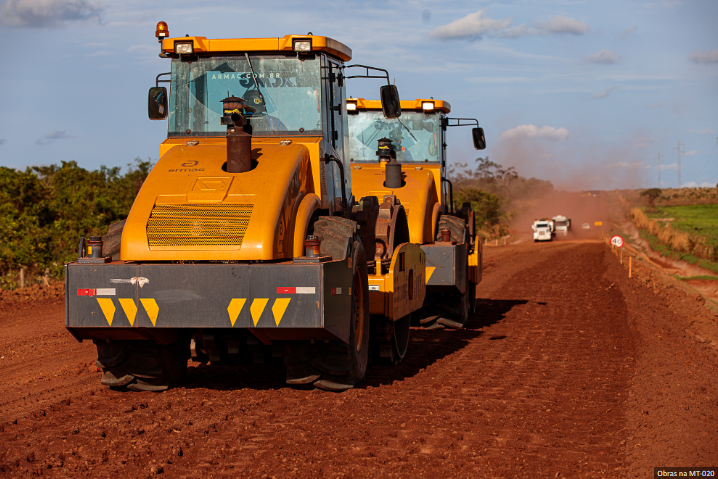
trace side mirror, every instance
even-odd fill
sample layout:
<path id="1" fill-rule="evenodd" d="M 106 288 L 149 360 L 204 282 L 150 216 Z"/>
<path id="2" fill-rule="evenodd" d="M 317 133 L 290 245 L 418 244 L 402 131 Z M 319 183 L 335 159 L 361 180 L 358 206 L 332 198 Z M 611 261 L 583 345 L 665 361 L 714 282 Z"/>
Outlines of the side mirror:
<path id="1" fill-rule="evenodd" d="M 168 99 L 166 87 L 153 87 L 149 89 L 148 102 L 148 115 L 150 120 L 163 120 L 167 118 L 168 114 Z"/>
<path id="2" fill-rule="evenodd" d="M 486 147 L 486 142 L 484 134 L 483 128 L 478 127 L 472 129 L 472 133 L 473 141 L 475 149 L 480 150 L 484 150 Z"/>
<path id="3" fill-rule="evenodd" d="M 395 85 L 385 85 L 380 88 L 380 95 L 383 112 L 385 118 L 390 119 L 400 118 L 401 114 L 401 109 L 398 91 Z"/>

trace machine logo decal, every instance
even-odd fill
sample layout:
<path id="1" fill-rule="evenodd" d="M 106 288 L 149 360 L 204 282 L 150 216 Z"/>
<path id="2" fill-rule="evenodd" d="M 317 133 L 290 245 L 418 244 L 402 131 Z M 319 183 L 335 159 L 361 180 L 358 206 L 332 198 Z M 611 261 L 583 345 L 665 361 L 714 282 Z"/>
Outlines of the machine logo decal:
<path id="1" fill-rule="evenodd" d="M 342 293 L 342 288 L 331 288 L 331 295 L 341 295 Z"/>
<path id="2" fill-rule="evenodd" d="M 379 285 L 371 285 L 370 283 L 369 287 L 369 291 L 380 291 L 380 289 Z"/>
<path id="3" fill-rule="evenodd" d="M 134 285 L 140 284 L 139 285 L 141 289 L 144 285 L 149 283 L 149 279 L 144 277 L 132 277 L 134 278 L 124 279 L 110 279 L 111 284 L 112 283 L 128 283 Z"/>

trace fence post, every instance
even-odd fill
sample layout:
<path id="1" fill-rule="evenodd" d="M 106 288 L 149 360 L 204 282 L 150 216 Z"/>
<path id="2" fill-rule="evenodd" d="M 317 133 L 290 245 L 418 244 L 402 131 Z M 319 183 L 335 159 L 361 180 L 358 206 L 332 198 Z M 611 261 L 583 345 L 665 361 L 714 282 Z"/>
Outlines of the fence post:
<path id="1" fill-rule="evenodd" d="M 24 288 L 25 286 L 25 270 L 24 268 L 20 268 L 19 275 L 19 286 L 20 288 Z"/>
<path id="2" fill-rule="evenodd" d="M 46 268 L 44 272 L 44 274 L 42 278 L 44 285 L 49 287 L 49 268 Z"/>
<path id="3" fill-rule="evenodd" d="M 629 257 L 629 278 L 631 278 L 632 274 L 632 257 Z"/>

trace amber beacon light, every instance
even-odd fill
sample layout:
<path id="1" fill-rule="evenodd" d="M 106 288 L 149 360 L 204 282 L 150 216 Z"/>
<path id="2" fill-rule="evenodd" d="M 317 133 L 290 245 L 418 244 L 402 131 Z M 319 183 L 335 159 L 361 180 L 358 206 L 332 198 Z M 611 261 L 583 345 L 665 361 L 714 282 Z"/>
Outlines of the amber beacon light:
<path id="1" fill-rule="evenodd" d="M 157 23 L 156 32 L 155 34 L 158 39 L 159 43 L 160 42 L 165 38 L 169 36 L 168 25 L 164 22 L 162 21 Z"/>

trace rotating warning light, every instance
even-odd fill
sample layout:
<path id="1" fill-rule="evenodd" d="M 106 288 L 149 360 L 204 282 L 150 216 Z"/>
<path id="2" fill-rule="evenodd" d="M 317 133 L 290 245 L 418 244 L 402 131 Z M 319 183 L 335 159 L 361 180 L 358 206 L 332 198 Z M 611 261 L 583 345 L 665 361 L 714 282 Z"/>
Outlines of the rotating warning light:
<path id="1" fill-rule="evenodd" d="M 157 24 L 156 28 L 156 32 L 155 34 L 159 41 L 162 41 L 162 39 L 168 37 L 169 35 L 168 27 L 166 23 L 162 21 Z"/>

